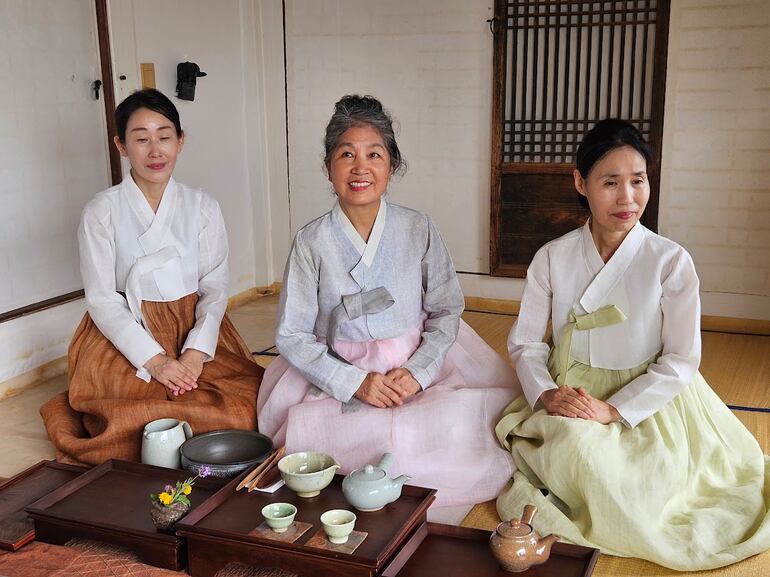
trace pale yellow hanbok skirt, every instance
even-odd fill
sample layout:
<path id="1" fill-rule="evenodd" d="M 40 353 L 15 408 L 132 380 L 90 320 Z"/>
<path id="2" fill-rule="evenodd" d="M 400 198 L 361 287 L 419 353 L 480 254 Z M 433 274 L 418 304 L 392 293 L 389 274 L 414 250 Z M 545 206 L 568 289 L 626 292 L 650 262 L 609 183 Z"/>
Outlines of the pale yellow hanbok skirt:
<path id="1" fill-rule="evenodd" d="M 498 497 L 497 510 L 503 520 L 521 516 L 524 505 L 531 503 L 539 507 L 533 526 L 542 534 L 555 533 L 576 544 L 598 548 L 611 555 L 645 559 L 676 570 L 703 570 L 729 565 L 770 548 L 770 457 L 764 455 L 754 437 L 710 388 L 699 372 L 688 387 L 658 412 L 632 429 L 618 422 L 606 426 L 592 421 L 548 415 L 544 408 L 533 412 L 522 394 L 507 407 L 495 430 L 499 440 L 512 454 L 517 469 L 512 482 Z M 593 396 L 604 400 L 645 371 L 649 362 L 630 370 L 611 370 L 596 368 L 569 359 L 566 384 L 573 387 L 583 386 Z M 560 353 L 558 347 L 551 350 L 549 369 L 556 380 Z"/>

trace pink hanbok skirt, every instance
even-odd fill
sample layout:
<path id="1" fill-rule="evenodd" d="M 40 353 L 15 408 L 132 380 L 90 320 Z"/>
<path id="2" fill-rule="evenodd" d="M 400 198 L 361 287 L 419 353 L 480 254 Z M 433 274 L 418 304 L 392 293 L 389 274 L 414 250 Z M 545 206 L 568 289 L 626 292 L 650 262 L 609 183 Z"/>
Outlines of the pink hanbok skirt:
<path id="1" fill-rule="evenodd" d="M 411 477 L 410 484 L 438 489 L 436 506 L 468 505 L 496 498 L 515 470 L 510 453 L 500 448 L 494 434 L 494 427 L 508 403 L 522 392 L 513 368 L 485 343 L 473 329 L 462 320 L 456 341 L 449 351 L 438 377 L 430 387 L 416 395 L 399 407 L 382 409 L 361 403 L 345 408 L 341 402 L 320 391 L 282 357 L 276 358 L 266 370 L 258 397 L 258 428 L 274 439 L 276 446 L 285 444 L 287 452 L 316 451 L 332 455 L 341 465 L 340 472 L 345 474 L 368 463 L 376 464 L 384 452 L 392 452 L 396 460 L 388 472 L 391 476 L 405 474 Z M 364 342 L 336 341 L 334 351 L 365 371 L 385 373 L 404 364 L 420 344 L 421 330 L 416 328 L 397 338 Z"/>

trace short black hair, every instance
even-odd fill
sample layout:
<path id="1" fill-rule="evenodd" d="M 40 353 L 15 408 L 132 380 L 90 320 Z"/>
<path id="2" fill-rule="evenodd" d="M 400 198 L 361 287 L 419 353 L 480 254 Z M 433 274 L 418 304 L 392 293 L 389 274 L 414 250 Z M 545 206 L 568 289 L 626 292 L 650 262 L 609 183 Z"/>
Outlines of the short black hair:
<path id="1" fill-rule="evenodd" d="M 181 137 L 183 133 L 181 126 L 180 119 L 178 111 L 170 99 L 161 92 L 155 89 L 143 89 L 134 92 L 123 100 L 116 108 L 115 113 L 117 136 L 122 143 L 125 143 L 126 130 L 129 119 L 133 113 L 142 108 L 149 109 L 162 115 L 172 122 L 176 131 L 177 137 Z"/>
<path id="2" fill-rule="evenodd" d="M 576 168 L 585 180 L 594 166 L 605 156 L 613 150 L 627 146 L 632 148 L 643 156 L 648 166 L 652 164 L 652 156 L 651 149 L 639 130 L 629 122 L 618 118 L 610 118 L 599 121 L 584 136 L 576 153 Z M 582 195 L 578 193 L 580 203 L 583 207 L 588 207 L 587 199 Z"/>
<path id="3" fill-rule="evenodd" d="M 400 174 L 406 170 L 406 162 L 401 154 L 396 141 L 392 118 L 384 109 L 379 100 L 372 96 L 345 95 L 335 105 L 333 114 L 326 128 L 324 144 L 325 148 L 324 164 L 329 171 L 332 155 L 339 144 L 340 139 L 347 130 L 357 126 L 368 125 L 375 129 L 382 137 L 390 157 L 391 174 Z"/>

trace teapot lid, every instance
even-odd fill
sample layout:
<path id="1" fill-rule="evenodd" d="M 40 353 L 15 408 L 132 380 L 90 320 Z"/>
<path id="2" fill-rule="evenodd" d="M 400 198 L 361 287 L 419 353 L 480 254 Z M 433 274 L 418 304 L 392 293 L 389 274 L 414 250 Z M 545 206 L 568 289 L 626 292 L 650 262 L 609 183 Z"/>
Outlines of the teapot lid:
<path id="1" fill-rule="evenodd" d="M 517 519 L 513 519 L 509 522 L 504 522 L 499 524 L 496 530 L 497 533 L 504 537 L 510 538 L 523 537 L 532 533 L 532 528 L 529 524 L 523 523 Z"/>
<path id="2" fill-rule="evenodd" d="M 365 467 L 352 471 L 349 476 L 358 481 L 370 482 L 379 480 L 385 477 L 385 471 L 379 467 L 375 467 L 368 463 Z"/>

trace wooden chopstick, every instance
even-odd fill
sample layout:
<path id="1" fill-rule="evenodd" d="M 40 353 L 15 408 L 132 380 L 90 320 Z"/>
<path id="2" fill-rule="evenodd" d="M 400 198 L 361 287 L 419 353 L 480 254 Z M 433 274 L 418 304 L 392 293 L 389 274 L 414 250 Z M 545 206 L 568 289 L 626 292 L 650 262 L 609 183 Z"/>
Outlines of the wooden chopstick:
<path id="1" fill-rule="evenodd" d="M 277 466 L 278 461 L 282 458 L 285 453 L 285 447 L 280 447 L 268 460 L 270 464 L 252 478 L 248 485 L 248 492 L 251 492 L 256 489 L 257 485 L 270 469 Z"/>
<path id="2" fill-rule="evenodd" d="M 275 451 L 269 456 L 261 463 L 254 468 L 236 487 L 236 491 L 240 490 L 244 487 L 268 468 L 270 464 L 274 459 L 274 456 L 282 449 L 286 450 L 282 447 L 279 451 Z"/>
<path id="3" fill-rule="evenodd" d="M 254 489 L 258 491 L 264 490 L 272 486 L 281 479 L 280 471 L 277 466 L 276 462 L 261 475 L 258 482 L 254 485 Z"/>

